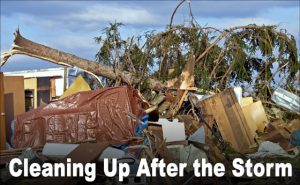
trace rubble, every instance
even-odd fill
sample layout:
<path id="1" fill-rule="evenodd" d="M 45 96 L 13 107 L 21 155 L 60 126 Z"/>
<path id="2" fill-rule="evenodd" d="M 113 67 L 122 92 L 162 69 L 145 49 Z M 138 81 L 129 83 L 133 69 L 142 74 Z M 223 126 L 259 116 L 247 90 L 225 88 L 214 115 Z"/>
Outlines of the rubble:
<path id="1" fill-rule="evenodd" d="M 242 107 L 243 112 L 245 116 L 246 120 L 248 124 L 251 128 L 252 134 L 255 136 L 256 131 L 263 133 L 265 128 L 265 125 L 269 122 L 267 118 L 266 114 L 261 101 L 258 101 L 254 103 L 249 103 L 249 104 Z"/>
<path id="2" fill-rule="evenodd" d="M 229 142 L 230 146 L 240 153 L 245 153 L 249 151 L 251 147 L 255 144 L 254 137 L 251 128 L 247 122 L 237 98 L 233 89 L 227 89 L 227 90 L 206 99 L 198 103 L 197 106 L 200 108 L 201 112 L 200 116 L 204 117 L 203 118 L 208 124 L 206 128 L 208 127 L 212 128 L 215 127 L 219 130 L 221 138 L 228 142 Z M 212 139 L 211 134 L 206 130 L 206 134 L 209 139 Z"/>
<path id="3" fill-rule="evenodd" d="M 296 112 L 299 112 L 300 108 L 300 97 L 283 89 L 279 87 L 274 92 L 271 98 L 273 102 L 274 101 L 277 104 L 288 109 L 289 110 Z"/>
<path id="4" fill-rule="evenodd" d="M 269 141 L 264 141 L 266 142 L 261 143 L 258 149 L 257 153 L 247 155 L 252 158 L 260 158 L 274 156 L 282 156 L 292 158 L 296 157 L 299 153 L 298 149 L 295 155 L 290 155 L 280 146 L 279 145 Z"/>
<path id="5" fill-rule="evenodd" d="M 118 162 L 127 161 L 130 165 L 131 173 L 122 183 L 146 184 L 149 180 L 144 176 L 137 180 L 135 176 L 140 160 L 146 158 L 148 162 L 155 158 L 163 159 L 167 164 L 187 163 L 184 173 L 189 174 L 193 171 L 193 161 L 204 159 L 213 163 L 223 162 L 228 167 L 234 156 L 259 160 L 285 158 L 292 160 L 297 160 L 299 156 L 299 142 L 300 118 L 287 122 L 283 120 L 284 112 L 281 108 L 264 106 L 264 102 L 251 96 L 243 97 L 241 87 L 229 88 L 217 93 L 200 91 L 190 86 L 194 83 L 186 83 L 176 90 L 171 88 L 165 91 L 153 92 L 148 98 L 144 98 L 143 94 L 136 89 L 128 86 L 111 87 L 95 90 L 91 90 L 81 77 L 78 77 L 60 99 L 40 107 L 32 111 L 16 116 L 12 126 L 13 137 L 10 150 L 4 150 L 0 151 L 1 159 L 1 164 L 6 164 L 14 157 L 35 159 L 42 163 L 46 161 L 54 161 L 66 162 L 66 158 L 72 158 L 72 161 L 85 163 L 95 161 L 102 164 L 104 158 L 113 159 L 118 159 Z M 35 184 L 61 184 L 72 182 L 71 178 L 62 178 L 57 181 L 50 180 L 44 183 L 45 178 L 32 179 L 19 179 L 23 182 L 35 182 Z M 182 182 L 193 183 L 193 176 L 186 179 L 175 178 L 175 180 L 168 178 L 163 180 L 169 184 Z M 120 184 L 117 178 L 106 178 L 98 174 L 96 178 L 101 178 L 104 183 Z M 11 178 L 4 167 L 2 170 L 3 182 L 10 182 Z M 270 111 L 276 111 L 276 116 L 269 115 Z"/>
<path id="6" fill-rule="evenodd" d="M 268 124 L 266 130 L 265 129 L 265 134 L 262 136 L 263 140 L 267 141 L 271 141 L 272 142 L 277 143 L 282 147 L 285 149 L 288 149 L 289 147 L 289 140 L 285 137 L 284 136 L 280 131 L 280 130 L 275 127 L 272 124 Z"/>
<path id="7" fill-rule="evenodd" d="M 202 159 L 206 159 L 207 161 L 207 157 L 206 152 L 201 149 L 198 148 L 191 144 L 192 145 L 183 146 L 185 145 L 171 145 L 167 147 L 170 154 L 175 162 L 175 163 L 179 164 L 180 163 L 186 163 L 187 165 L 188 166 L 184 169 L 188 172 L 191 172 L 193 169 L 193 163 L 197 158 L 200 162 Z"/>
<path id="8" fill-rule="evenodd" d="M 46 143 L 43 148 L 42 153 L 45 156 L 53 160 L 57 160 L 67 158 L 65 157 L 69 154 L 78 147 L 79 147 L 80 144 L 72 144 L 50 143 Z M 108 146 L 102 153 L 97 160 L 100 162 L 103 161 L 104 158 L 110 159 L 117 158 L 115 159 L 120 159 L 125 157 L 125 152 L 122 150 L 118 149 Z"/>
<path id="9" fill-rule="evenodd" d="M 194 142 L 205 144 L 205 133 L 204 126 L 201 127 L 197 129 L 199 130 L 195 131 L 192 135 L 191 134 L 188 140 Z"/>
<path id="10" fill-rule="evenodd" d="M 290 139 L 291 144 L 296 146 L 300 146 L 300 130 L 298 130 L 294 132 L 291 134 L 291 141 Z"/>
<path id="11" fill-rule="evenodd" d="M 180 122 L 176 119 L 171 122 L 165 119 L 160 119 L 158 122 L 162 125 L 163 135 L 163 137 L 166 141 L 167 142 L 184 141 L 186 138 L 185 133 L 184 124 Z"/>
<path id="12" fill-rule="evenodd" d="M 167 30 L 158 34 L 145 32 L 145 37 L 137 37 L 138 43 L 134 41 L 134 37 L 129 41 L 121 40 L 118 30 L 118 23 L 111 24 L 113 29 L 105 29 L 106 37 L 96 37 L 97 43 L 101 46 L 97 56 L 97 62 L 92 61 L 34 42 L 23 37 L 18 29 L 14 34 L 12 48 L 1 56 L 0 67 L 10 58 L 17 53 L 49 61 L 55 64 L 77 67 L 96 78 L 101 85 L 98 89 L 91 86 L 79 75 L 64 93 L 52 102 L 46 102 L 41 106 L 28 112 L 15 116 L 10 128 L 3 124 L 4 118 L 3 74 L 0 72 L 0 123 L 1 140 L 0 144 L 1 184 L 16 181 L 20 184 L 86 184 L 79 178 L 25 178 L 13 179 L 8 175 L 7 165 L 12 158 L 29 159 L 29 163 L 61 162 L 65 164 L 71 158 L 72 162 L 85 164 L 91 162 L 98 163 L 96 184 L 160 184 L 161 180 L 166 184 L 246 184 L 276 182 L 272 178 L 257 180 L 245 176 L 234 179 L 231 174 L 226 173 L 224 178 L 206 179 L 191 175 L 194 160 L 210 162 L 214 165 L 222 162 L 228 169 L 232 169 L 231 161 L 236 158 L 266 162 L 268 160 L 276 161 L 289 160 L 300 171 L 299 157 L 300 133 L 300 99 L 298 95 L 278 87 L 270 89 L 269 86 L 274 78 L 283 74 L 279 71 L 292 70 L 286 78 L 292 78 L 297 71 L 298 55 L 294 37 L 281 32 L 277 32 L 275 26 L 259 26 L 255 25 L 237 26 L 224 30 L 200 26 L 194 19 L 189 1 L 190 14 L 192 27 L 171 25 L 177 8 L 186 1 L 181 1 L 174 12 Z M 172 178 L 136 177 L 137 169 L 140 163 L 157 164 L 158 160 L 167 162 L 167 166 L 177 166 L 173 164 L 187 163 L 185 171 L 177 169 Z M 131 173 L 121 183 L 116 176 L 109 178 L 104 175 L 102 167 L 104 157 L 119 164 L 124 163 L 129 164 Z M 244 82 L 256 84 L 262 89 L 252 88 L 256 91 L 268 91 L 263 96 L 256 96 L 259 92 L 243 94 L 243 90 L 247 89 Z M 276 58 L 273 53 L 274 48 L 279 48 L 280 52 Z M 261 59 L 248 55 L 261 52 Z M 105 61 L 98 57 L 108 52 Z M 275 73 L 270 70 L 276 64 L 278 68 Z M 185 177 L 178 177 L 177 171 L 184 173 Z M 254 75 L 266 77 L 251 80 Z M 142 47 L 138 46 L 142 40 L 146 40 Z M 100 41 L 105 41 L 105 49 Z M 107 81 L 103 84 L 99 77 Z M 11 141 L 7 147 L 5 141 Z M 159 71 L 151 70 L 158 67 Z M 262 58 L 269 58 L 265 62 Z M 115 37 L 111 40 L 108 36 Z M 238 84 L 242 86 L 232 87 Z M 287 114 L 293 114 L 290 118 Z M 148 70 L 149 65 L 152 69 Z"/>

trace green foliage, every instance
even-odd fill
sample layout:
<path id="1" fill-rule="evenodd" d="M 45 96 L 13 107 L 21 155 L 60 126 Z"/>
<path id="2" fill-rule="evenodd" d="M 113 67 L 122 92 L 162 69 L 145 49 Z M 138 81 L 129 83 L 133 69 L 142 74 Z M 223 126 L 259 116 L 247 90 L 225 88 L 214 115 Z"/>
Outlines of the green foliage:
<path id="1" fill-rule="evenodd" d="M 276 76 L 286 75 L 285 86 L 294 79 L 299 67 L 298 53 L 295 38 L 282 30 L 278 31 L 277 26 L 263 26 L 251 25 L 238 27 L 226 30 L 218 30 L 214 28 L 194 27 L 196 26 L 188 27 L 178 25 L 167 27 L 165 31 L 161 32 L 152 31 L 127 39 L 122 38 L 119 29 L 122 23 L 114 23 L 105 28 L 101 36 L 95 38 L 95 40 L 100 46 L 99 52 L 96 55 L 96 60 L 101 63 L 116 67 L 121 70 L 126 70 L 134 73 L 144 82 L 147 77 L 155 77 L 160 80 L 165 81 L 180 75 L 187 61 L 193 56 L 197 58 L 220 36 L 223 36 L 210 49 L 205 55 L 196 62 L 195 67 L 195 86 L 205 90 L 209 90 L 217 88 L 223 89 L 229 86 L 251 84 L 253 92 L 264 97 L 268 94 L 267 88 L 271 88 L 281 84 L 277 84 L 279 80 L 274 80 Z M 280 70 L 275 72 L 270 69 L 277 65 Z M 169 69 L 175 69 L 170 74 Z"/>

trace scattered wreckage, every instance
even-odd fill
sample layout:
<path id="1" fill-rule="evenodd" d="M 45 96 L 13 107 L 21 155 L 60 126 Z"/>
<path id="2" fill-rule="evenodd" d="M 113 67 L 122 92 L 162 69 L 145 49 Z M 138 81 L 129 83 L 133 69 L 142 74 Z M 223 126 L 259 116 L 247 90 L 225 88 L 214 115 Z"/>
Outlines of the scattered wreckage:
<path id="1" fill-rule="evenodd" d="M 27 158 L 29 163 L 37 162 L 41 164 L 51 161 L 57 161 L 66 162 L 66 158 L 72 158 L 72 162 L 78 162 L 85 163 L 95 161 L 102 164 L 104 158 L 116 158 L 120 161 L 127 161 L 130 166 L 132 172 L 122 184 L 153 184 L 163 181 L 169 184 L 192 184 L 200 182 L 204 184 L 223 182 L 231 185 L 233 180 L 236 184 L 258 183 L 256 178 L 243 177 L 237 181 L 231 179 L 232 174 L 226 173 L 226 179 L 216 179 L 196 178 L 190 173 L 193 169 L 191 164 L 196 160 L 205 159 L 213 163 L 222 162 L 230 169 L 230 161 L 237 157 L 264 162 L 280 160 L 290 161 L 295 166 L 293 179 L 279 179 L 286 183 L 294 183 L 298 181 L 300 171 L 299 167 L 300 125 L 299 112 L 300 108 L 298 96 L 282 89 L 277 89 L 272 97 L 275 106 L 266 110 L 261 100 L 254 101 L 253 97 L 244 97 L 240 87 L 226 89 L 221 92 L 211 92 L 203 93 L 194 87 L 193 70 L 189 66 L 190 60 L 183 71 L 181 77 L 163 84 L 152 79 L 151 87 L 156 90 L 148 97 L 130 86 L 108 87 L 96 90 L 77 89 L 71 86 L 66 96 L 60 99 L 26 113 L 16 116 L 12 126 L 13 135 L 10 149 L 1 151 L 1 180 L 5 183 L 20 182 L 38 184 L 53 184 L 52 179 L 32 178 L 26 178 L 12 179 L 5 166 L 12 158 L 17 157 L 21 159 Z M 32 42 L 22 37 L 17 30 L 15 40 L 16 46 L 12 53 L 5 56 L 5 61 L 13 54 L 20 53 L 48 60 L 57 63 L 82 67 L 83 59 Z M 166 163 L 186 163 L 185 177 L 147 179 L 143 177 L 136 179 L 134 172 L 142 157 L 150 161 L 154 158 L 164 159 Z M 90 66 L 87 71 L 110 78 L 115 79 L 115 73 L 111 73 L 112 69 L 104 67 L 100 69 Z M 299 117 L 286 123 L 276 115 L 285 110 L 291 111 Z M 98 168 L 97 182 L 119 184 L 118 179 L 104 177 Z M 81 179 L 63 178 L 54 183 L 62 184 L 72 181 L 78 184 L 82 183 Z M 134 82 L 129 74 L 117 72 L 122 80 L 130 84 Z M 53 54 L 57 58 L 49 58 L 47 52 Z M 274 179 L 267 178 L 273 182 L 280 182 Z M 46 52 L 40 52 L 40 48 Z"/>
<path id="2" fill-rule="evenodd" d="M 141 97 L 137 90 L 126 86 L 122 86 L 74 93 L 74 94 L 50 103 L 35 110 L 20 115 L 15 118 L 12 145 L 15 149 L 1 151 L 1 164 L 8 163 L 12 157 L 29 158 L 29 162 L 38 161 L 42 164 L 47 161 L 63 161 L 71 156 L 73 161 L 79 162 L 83 161 L 87 162 L 96 161 L 101 164 L 104 158 L 113 159 L 113 158 L 122 159 L 131 158 L 135 161 L 132 165 L 139 162 L 140 158 L 152 159 L 156 157 L 163 159 L 168 163 L 174 162 L 179 164 L 181 162 L 187 163 L 186 174 L 193 170 L 192 163 L 196 160 L 206 159 L 212 162 L 222 162 L 226 164 L 236 156 L 244 156 L 251 159 L 284 158 L 294 161 L 298 160 L 298 149 L 293 146 L 299 146 L 299 138 L 292 143 L 292 135 L 300 129 L 299 119 L 293 120 L 289 127 L 269 122 L 261 102 L 246 102 L 249 97 L 242 98 L 240 104 L 233 88 L 214 95 L 208 95 L 203 99 L 197 99 L 197 92 L 189 93 L 184 101 L 191 103 L 194 107 L 191 114 L 177 114 L 172 121 L 165 118 L 159 118 L 159 108 L 170 98 L 166 98 L 162 101 L 156 101 L 162 94 L 158 94 L 150 101 L 158 104 L 151 104 Z M 281 129 L 288 130 L 288 136 L 281 134 Z M 90 153 L 86 153 L 87 148 L 98 148 Z M 189 179 L 177 179 L 174 181 L 183 183 Z M 169 110 L 161 112 L 166 114 Z M 169 179 L 169 183 L 175 183 Z M 28 148 L 26 150 L 17 148 Z M 10 179 L 6 177 L 7 183 Z M 250 106 L 254 106 L 251 111 Z M 23 179 L 27 181 L 31 179 Z"/>

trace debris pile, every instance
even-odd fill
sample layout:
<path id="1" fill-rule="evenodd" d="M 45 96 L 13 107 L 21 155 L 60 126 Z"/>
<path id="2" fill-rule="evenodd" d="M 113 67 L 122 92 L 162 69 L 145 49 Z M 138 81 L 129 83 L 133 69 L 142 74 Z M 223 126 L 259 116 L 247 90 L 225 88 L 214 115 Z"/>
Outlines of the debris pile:
<path id="1" fill-rule="evenodd" d="M 125 69 L 116 68 L 116 64 L 106 65 L 87 60 L 31 41 L 21 36 L 20 31 L 16 30 L 13 48 L 2 57 L 1 66 L 14 54 L 23 54 L 67 66 L 75 66 L 97 77 L 102 88 L 94 90 L 81 78 L 76 79 L 60 98 L 23 114 L 14 117 L 11 127 L 7 129 L 12 133 L 12 137 L 5 150 L 0 151 L 1 177 L 1 183 L 40 184 L 85 184 L 84 179 L 72 178 L 47 179 L 43 178 L 12 178 L 8 171 L 8 164 L 12 158 L 28 159 L 29 163 L 35 162 L 39 163 L 58 162 L 67 163 L 68 158 L 81 163 L 98 162 L 96 184 L 157 184 L 163 182 L 167 184 L 256 184 L 270 182 L 274 183 L 297 184 L 300 171 L 299 156 L 300 136 L 300 101 L 299 96 L 279 87 L 272 93 L 265 93 L 272 102 L 249 95 L 243 98 L 243 91 L 242 87 L 224 88 L 233 85 L 228 83 L 220 90 L 214 85 L 214 91 L 199 89 L 195 82 L 200 79 L 194 72 L 202 72 L 201 67 L 196 70 L 195 65 L 201 59 L 209 59 L 207 52 L 210 48 L 214 48 L 223 37 L 230 38 L 230 45 L 236 46 L 236 37 L 242 33 L 229 35 L 233 30 L 244 29 L 249 38 L 260 38 L 262 35 L 249 35 L 249 29 L 259 29 L 254 24 L 246 27 L 235 27 L 225 31 L 210 45 L 204 45 L 203 52 L 197 58 L 193 52 L 190 57 L 181 59 L 187 61 L 180 65 L 180 72 L 173 78 L 162 81 L 157 79 L 153 76 L 144 76 L 144 65 L 138 67 L 143 74 L 138 76 L 133 65 L 132 73 Z M 259 179 L 243 176 L 237 179 L 228 170 L 223 178 L 194 178 L 193 169 L 193 161 L 206 160 L 213 164 L 223 163 L 227 169 L 232 169 L 232 162 L 235 158 L 252 159 L 256 163 L 265 163 L 269 161 L 288 162 L 292 164 L 294 173 L 293 178 L 283 178 L 263 177 Z M 134 172 L 144 158 L 149 162 L 155 158 L 163 160 L 168 164 L 175 163 L 187 163 L 183 177 L 144 177 L 136 178 Z M 108 177 L 103 174 L 102 164 L 104 158 L 118 159 L 118 163 L 126 163 L 130 165 L 131 173 L 123 182 L 119 182 L 117 177 Z M 227 51 L 219 48 L 216 52 L 220 56 L 209 65 L 215 65 L 211 72 L 211 77 L 219 78 L 221 86 L 233 67 L 241 67 L 232 62 L 228 67 L 227 61 L 219 60 L 219 58 L 226 58 L 222 53 Z M 215 70 L 218 65 L 222 68 L 228 68 L 224 75 L 218 75 Z M 173 66 L 161 64 L 166 70 L 161 71 L 167 74 Z M 279 42 L 280 46 L 293 47 L 285 42 Z M 104 88 L 98 77 L 107 80 Z M 259 33 L 269 33 L 271 28 Z M 155 40 L 155 44 L 161 45 L 160 41 Z M 194 31 L 193 37 L 185 40 L 194 40 Z M 196 51 L 200 50 L 198 42 Z M 1 82 L 0 91 L 4 88 Z M 235 49 L 229 47 L 228 52 Z M 260 85 L 268 82 L 262 81 Z M 186 36 L 186 31 L 181 33 Z M 294 63 L 298 62 L 296 58 Z"/>
<path id="2" fill-rule="evenodd" d="M 192 178 L 193 163 L 196 159 L 200 160 L 205 159 L 213 163 L 222 162 L 230 167 L 230 161 L 237 156 L 246 159 L 253 159 L 266 162 L 272 160 L 284 159 L 294 164 L 299 164 L 299 145 L 300 119 L 295 119 L 288 122 L 268 115 L 261 101 L 254 101 L 252 97 L 242 97 L 242 88 L 229 88 L 219 93 L 209 92 L 203 95 L 195 88 L 161 91 L 146 95 L 142 95 L 138 90 L 128 86 L 113 87 L 94 90 L 82 91 L 71 86 L 73 91 L 70 95 L 28 112 L 15 117 L 12 127 L 13 136 L 8 150 L 1 151 L 1 165 L 5 165 L 14 157 L 23 158 L 28 155 L 30 163 L 34 161 L 41 163 L 48 161 L 65 161 L 67 157 L 78 162 L 89 162 L 96 161 L 103 164 L 103 158 L 135 161 L 131 164 L 134 169 L 141 159 L 146 157 L 149 161 L 155 158 L 163 159 L 168 163 L 173 162 L 178 163 L 187 163 L 185 170 L 186 176 L 173 179 L 169 178 L 161 179 L 153 177 L 149 179 L 144 177 L 135 182 L 134 174 L 127 176 L 127 184 L 142 184 L 159 182 L 162 180 L 169 184 L 178 183 L 192 184 L 200 181 L 204 184 L 213 183 L 204 179 Z M 279 104 L 276 112 L 283 112 L 278 107 L 282 106 L 299 115 L 299 97 L 289 101 L 294 95 L 287 94 L 283 89 L 273 95 L 274 102 Z M 1 168 L 1 178 L 3 182 L 10 183 L 17 180 L 10 176 L 6 168 Z M 104 183 L 118 183 L 117 179 L 104 177 L 99 170 L 98 181 Z M 40 183 L 44 179 L 21 178 L 17 181 Z M 226 178 L 219 180 L 231 184 L 231 174 L 226 174 Z M 249 178 L 245 180 L 253 183 L 256 179 Z M 67 178 L 62 183 L 72 180 Z M 271 111 L 274 107 L 266 109 Z M 239 182 L 246 181 L 242 178 Z M 76 183 L 81 183 L 80 178 Z"/>

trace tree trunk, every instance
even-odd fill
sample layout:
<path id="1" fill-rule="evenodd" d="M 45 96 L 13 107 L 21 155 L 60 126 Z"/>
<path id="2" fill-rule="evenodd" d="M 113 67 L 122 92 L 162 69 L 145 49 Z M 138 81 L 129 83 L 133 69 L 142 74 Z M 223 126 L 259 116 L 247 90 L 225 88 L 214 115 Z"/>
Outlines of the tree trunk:
<path id="1" fill-rule="evenodd" d="M 45 60 L 58 64 L 66 66 L 75 66 L 81 69 L 94 74 L 98 76 L 102 76 L 114 80 L 120 79 L 124 82 L 128 84 L 134 84 L 139 83 L 139 78 L 136 77 L 136 75 L 126 71 L 121 71 L 117 69 L 114 70 L 112 67 L 100 64 L 96 62 L 81 58 L 76 56 L 72 54 L 67 53 L 36 43 L 25 38 L 21 36 L 21 35 L 18 29 L 14 34 L 15 38 L 14 41 L 13 46 L 9 52 L 1 56 L 2 60 L 0 66 L 4 65 L 4 64 L 12 55 L 17 54 L 21 54 L 26 55 Z M 163 89 L 167 86 L 160 81 L 155 79 L 148 78 L 149 88 L 157 90 Z"/>

